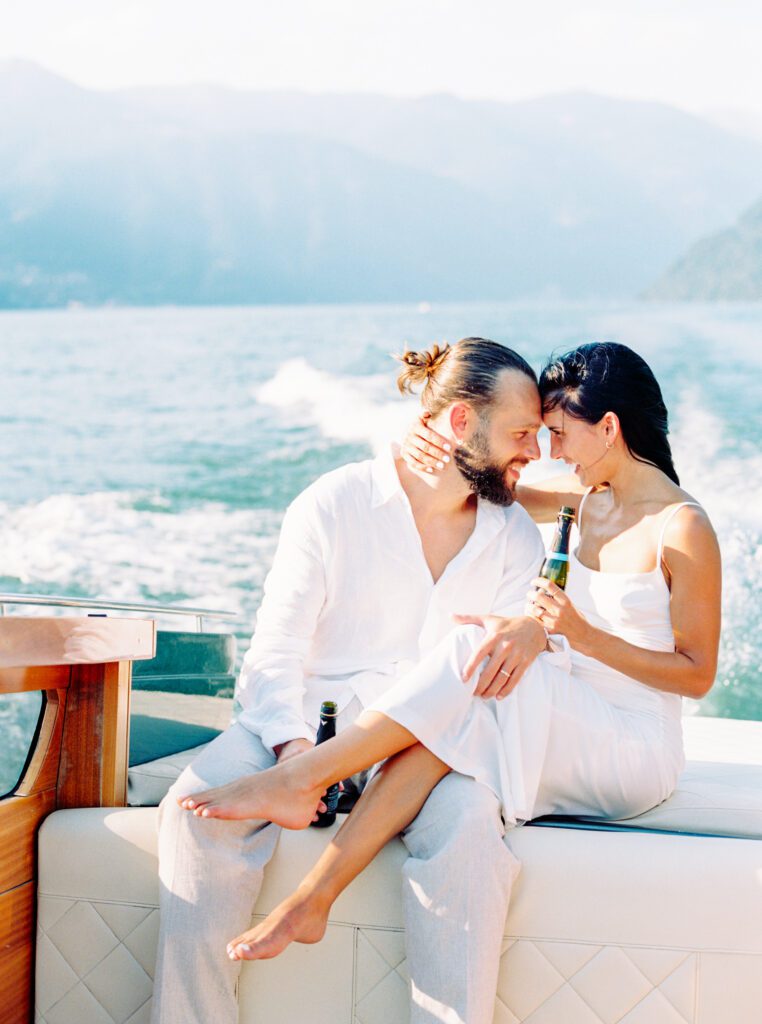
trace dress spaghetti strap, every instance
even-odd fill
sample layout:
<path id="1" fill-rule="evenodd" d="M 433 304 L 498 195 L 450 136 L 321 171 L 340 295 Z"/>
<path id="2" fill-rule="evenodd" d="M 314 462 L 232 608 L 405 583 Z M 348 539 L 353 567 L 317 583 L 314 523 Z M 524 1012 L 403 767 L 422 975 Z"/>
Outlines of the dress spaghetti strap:
<path id="1" fill-rule="evenodd" d="M 657 549 L 656 570 L 661 567 L 665 534 L 668 526 L 678 511 L 684 507 L 690 506 L 700 508 L 699 502 L 687 501 L 679 504 L 672 508 L 665 518 L 661 530 Z"/>

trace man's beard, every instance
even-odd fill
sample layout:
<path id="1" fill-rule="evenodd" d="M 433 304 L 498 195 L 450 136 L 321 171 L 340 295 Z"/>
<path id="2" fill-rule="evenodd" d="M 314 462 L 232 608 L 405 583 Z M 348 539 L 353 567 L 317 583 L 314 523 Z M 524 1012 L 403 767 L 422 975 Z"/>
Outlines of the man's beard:
<path id="1" fill-rule="evenodd" d="M 526 464 L 526 460 L 513 459 L 501 466 L 493 460 L 484 425 L 480 425 L 475 432 L 469 445 L 462 444 L 454 449 L 453 457 L 455 464 L 473 492 L 480 498 L 500 506 L 510 506 L 515 499 L 515 487 L 506 481 L 506 470 L 511 465 L 521 466 Z"/>

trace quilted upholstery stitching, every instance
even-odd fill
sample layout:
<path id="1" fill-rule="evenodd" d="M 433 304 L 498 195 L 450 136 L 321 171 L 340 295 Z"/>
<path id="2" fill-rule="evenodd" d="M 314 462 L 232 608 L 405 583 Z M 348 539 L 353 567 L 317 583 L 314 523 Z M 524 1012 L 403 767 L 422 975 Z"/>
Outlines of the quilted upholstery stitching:
<path id="1" fill-rule="evenodd" d="M 545 999 L 530 1012 L 535 1013 L 557 993 L 568 981 L 537 945 L 536 943 L 530 940 L 519 940 L 526 942 L 534 948 L 535 952 L 539 954 L 545 962 L 557 976 L 562 981 L 559 987 L 548 993 Z M 509 1002 L 500 999 L 504 1006 L 516 1017 L 521 1020 L 520 1015 Z M 504 956 L 517 947 L 517 943 L 514 943 L 501 957 L 501 963 Z"/>
<path id="2" fill-rule="evenodd" d="M 43 898 L 47 900 L 61 900 L 65 901 L 107 904 L 116 906 L 137 907 L 148 909 L 159 909 L 159 904 L 155 902 L 148 903 L 135 901 L 118 900 L 105 898 L 98 898 L 96 901 L 91 895 L 68 895 L 60 892 L 48 893 L 38 888 L 38 899 Z M 260 915 L 264 918 L 265 915 Z"/>
<path id="3" fill-rule="evenodd" d="M 372 994 L 377 990 L 380 985 L 384 984 L 392 974 L 397 974 L 406 986 L 408 983 L 406 978 L 400 973 L 399 969 L 406 961 L 405 955 L 396 966 L 391 964 L 383 953 L 377 947 L 366 933 L 369 929 L 358 928 L 355 933 L 362 933 L 363 936 L 382 961 L 387 964 L 388 969 L 382 977 L 366 992 L 357 1000 L 355 990 L 354 997 L 354 1011 L 356 1016 L 360 1006 L 369 999 Z M 355 964 L 359 959 L 360 949 L 358 943 L 355 947 Z M 401 929 L 397 929 L 397 933 L 401 933 Z"/>
<path id="4" fill-rule="evenodd" d="M 684 964 L 690 954 L 686 956 L 677 964 L 673 968 L 667 975 L 659 985 L 654 985 L 627 954 L 626 947 L 616 946 L 605 946 L 604 949 L 616 949 L 624 955 L 630 964 L 644 980 L 649 987 L 648 991 L 634 1004 L 623 1012 L 618 1019 L 621 1020 L 625 1016 L 630 1013 L 639 1005 L 647 999 L 654 991 L 658 991 L 661 985 L 677 970 Z M 593 963 L 599 954 L 596 954 L 596 956 L 564 983 L 569 986 L 597 1019 L 601 1019 L 597 1011 L 588 1001 L 584 996 L 572 983 L 574 977 L 583 969 Z M 674 1007 L 672 1003 L 668 1000 L 678 1016 L 687 1021 L 687 1024 L 693 1024 L 696 1018 L 694 1008 L 693 1019 L 688 1019 Z M 552 993 L 532 1012 L 535 1013 L 557 993 Z M 667 951 L 673 951 L 671 947 L 660 947 Z M 512 1008 L 508 1004 L 504 1004 L 513 1012 Z M 639 948 L 649 948 L 647 947 L 636 947 Z M 543 953 L 539 949 L 538 952 Z"/>
<path id="5" fill-rule="evenodd" d="M 616 1020 L 620 1021 L 648 999 L 653 997 L 653 993 L 658 993 L 676 1015 L 688 1024 L 694 1024 L 698 1007 L 698 987 L 697 983 L 698 957 L 695 951 L 671 947 L 659 947 L 664 953 L 684 954 L 677 962 L 673 962 L 668 972 L 658 984 L 653 983 L 628 954 L 628 949 L 650 949 L 654 947 L 635 945 L 627 947 L 611 944 L 605 945 L 567 979 L 549 959 L 544 950 L 540 949 L 533 940 L 524 939 L 542 958 L 563 984 L 547 995 L 530 1013 L 530 1018 L 567 986 L 587 1008 L 596 1020 L 603 1022 L 599 1013 L 572 983 L 574 978 L 584 970 L 591 967 L 603 952 L 615 950 L 622 955 L 646 987 L 646 991 L 632 1004 L 619 1012 Z M 680 969 L 691 956 L 695 957 L 694 966 L 695 973 L 691 1017 L 686 1017 L 660 990 L 662 985 Z M 355 1024 L 366 1024 L 361 1013 L 361 1006 L 370 995 L 387 982 L 390 976 L 395 973 L 402 978 L 398 968 L 405 963 L 404 959 L 396 966 L 389 965 L 389 971 L 358 1001 L 356 985 L 353 990 L 353 1013 Z M 506 999 L 498 991 L 497 1002 L 518 1020 L 523 1020 Z M 372 949 L 388 964 L 388 960 L 365 933 Z M 356 934 L 369 932 L 374 930 L 356 928 Z M 556 939 L 543 941 L 561 945 L 566 944 Z M 356 942 L 355 949 L 356 961 L 361 952 Z M 507 949 L 506 954 L 517 945 L 514 941 Z M 572 945 L 595 945 L 592 943 L 576 943 Z"/>
<path id="6" fill-rule="evenodd" d="M 100 1001 L 84 982 L 84 978 L 78 978 L 77 984 L 48 1009 L 48 1013 L 63 1002 L 80 984 L 87 990 L 94 1000 L 107 1016 L 113 1020 L 113 1015 L 108 1010 Z"/>
<path id="7" fill-rule="evenodd" d="M 596 1018 L 601 1019 L 598 1012 L 578 989 L 571 984 L 572 979 L 567 983 L 570 987 Z M 623 1011 L 617 1019 L 620 1020 L 635 1009 L 638 1004 L 642 1002 L 655 990 L 655 986 L 651 986 L 644 996 L 640 998 L 637 1002 Z"/>
<path id="8" fill-rule="evenodd" d="M 147 999 L 130 1014 L 128 1021 L 142 1010 L 146 1006 L 152 1001 L 153 995 L 152 993 Z"/>
<path id="9" fill-rule="evenodd" d="M 38 950 L 41 946 L 39 939 L 40 935 L 46 939 L 55 952 L 61 959 L 75 976 L 75 980 L 57 1000 L 50 1006 L 46 1012 L 48 1012 L 55 1006 L 79 984 L 79 977 L 63 955 L 58 949 L 56 945 L 38 924 Z"/>
<path id="10" fill-rule="evenodd" d="M 48 1013 L 56 1007 L 72 993 L 79 983 L 83 986 L 110 1019 L 114 1020 L 114 1016 L 98 997 L 87 981 L 97 972 L 99 966 L 121 946 L 134 965 L 145 978 L 152 990 L 153 981 L 125 944 L 138 928 L 145 924 L 147 919 L 158 912 L 158 908 L 150 905 L 128 903 L 124 901 L 97 901 L 101 903 L 132 908 L 137 907 L 148 910 L 148 914 L 120 940 L 113 929 L 98 911 L 92 900 L 78 900 L 56 921 L 57 925 L 78 905 L 83 904 L 93 911 L 118 944 L 110 949 L 83 975 L 78 974 L 59 944 L 41 928 L 41 931 L 64 961 L 77 975 L 77 981 L 48 1009 Z M 131 1018 L 153 997 L 149 995 L 148 999 L 128 1013 Z"/>
<path id="11" fill-rule="evenodd" d="M 366 934 L 367 931 L 371 931 L 371 929 L 363 929 L 362 931 L 366 938 L 373 948 L 389 967 L 391 969 L 397 971 L 400 966 L 405 962 L 406 958 L 404 952 L 401 959 L 395 963 L 390 962 L 386 954 L 372 939 L 372 937 Z M 397 930 L 397 934 L 403 934 L 401 930 Z"/>
<path id="12" fill-rule="evenodd" d="M 626 958 L 628 965 L 647 987 L 647 991 L 617 1019 L 632 1012 L 655 992 L 659 993 L 677 1017 L 691 1024 L 697 1019 L 700 996 L 699 980 L 701 959 L 701 951 L 682 947 L 664 946 L 657 947 L 635 943 L 621 946 L 616 943 L 603 943 L 584 940 L 571 943 L 555 938 L 517 937 L 511 936 L 504 940 L 504 956 L 509 956 L 519 943 L 526 943 L 535 953 L 539 953 L 542 961 L 550 970 L 553 976 L 561 981 L 561 986 L 546 996 L 532 1011 L 531 1016 L 568 985 L 597 1021 L 602 1019 L 589 1001 L 572 982 L 581 971 L 592 966 L 603 951 L 614 949 Z M 389 949 L 387 943 L 377 944 L 373 937 L 390 933 L 402 935 L 402 929 L 385 926 L 370 928 L 354 925 L 353 943 L 352 988 L 353 1014 L 356 1024 L 374 1024 L 372 1019 L 367 1019 L 362 1005 L 395 974 L 407 988 L 408 979 L 401 974 L 407 959 L 403 956 L 396 964 L 397 952 Z M 81 983 L 93 999 L 113 1021 L 114 1016 L 97 996 L 88 981 L 107 957 L 114 954 L 121 945 L 123 954 L 127 955 L 147 986 L 151 986 L 151 980 L 142 965 L 124 944 L 158 912 L 151 904 L 132 904 L 119 901 L 75 901 L 88 904 L 88 908 L 95 911 L 99 921 L 103 923 L 118 945 L 114 947 L 81 977 L 50 1007 L 52 1011 Z M 138 907 L 148 912 L 120 940 L 113 929 L 98 911 L 95 902 L 133 908 Z M 360 999 L 358 989 L 358 962 L 362 955 L 359 941 L 361 933 L 381 965 L 387 966 L 384 975 Z M 598 947 L 598 951 L 567 978 L 551 960 L 548 952 L 552 947 L 565 945 L 584 947 Z M 660 989 L 686 962 L 689 958 L 693 958 L 693 976 L 689 1010 L 685 1003 L 678 1007 Z M 671 964 L 667 974 L 657 983 L 652 982 L 646 973 L 648 963 L 644 962 L 645 969 L 633 960 L 629 952 L 637 950 L 663 952 Z M 73 970 L 65 954 L 66 946 L 63 942 L 60 947 L 41 929 L 52 946 L 49 955 L 57 955 Z M 520 1019 L 504 994 L 497 992 L 497 1001 L 507 1014 Z M 129 1016 L 137 1015 L 151 999 L 150 995 L 141 1005 L 130 1009 Z M 661 976 L 657 959 L 652 975 L 657 978 Z M 46 1017 L 38 1010 L 38 1024 L 45 1024 Z"/>
<path id="13" fill-rule="evenodd" d="M 123 945 L 140 927 L 144 925 L 151 915 L 151 912 L 144 917 L 121 939 L 118 938 L 111 927 L 105 920 L 98 910 L 97 905 L 93 904 L 93 908 L 100 918 L 107 925 L 118 940 Z M 126 906 L 136 906 L 132 904 L 119 904 Z M 107 901 L 97 901 L 102 903 Z"/>
<path id="14" fill-rule="evenodd" d="M 97 970 L 97 964 L 86 976 L 81 979 L 82 983 L 87 989 L 96 1001 L 102 1006 L 104 1010 L 111 1019 L 115 1020 L 113 1013 L 99 1000 L 88 983 L 88 979 L 91 979 Z M 138 962 L 124 946 L 125 951 L 138 969 L 144 976 L 149 983 L 152 996 L 153 988 L 153 980 L 146 973 Z M 139 1007 L 129 1011 L 128 1018 L 123 1018 L 126 1020 L 136 1012 Z M 122 1024 L 121 1020 L 120 1022 L 116 1022 L 116 1024 Z M 115 951 L 112 950 L 109 955 Z M 124 945 L 121 942 L 120 945 Z"/>

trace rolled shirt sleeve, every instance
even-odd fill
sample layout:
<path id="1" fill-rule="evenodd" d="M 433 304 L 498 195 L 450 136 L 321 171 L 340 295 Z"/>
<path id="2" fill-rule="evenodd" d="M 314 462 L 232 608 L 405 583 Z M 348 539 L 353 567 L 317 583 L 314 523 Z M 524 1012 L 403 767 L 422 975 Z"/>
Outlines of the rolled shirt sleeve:
<path id="1" fill-rule="evenodd" d="M 294 500 L 285 515 L 273 564 L 264 584 L 264 596 L 258 612 L 255 631 L 244 659 L 237 690 L 237 697 L 243 709 L 239 721 L 258 735 L 268 749 L 297 738 L 314 739 L 314 732 L 305 722 L 303 709 L 304 681 L 304 664 L 321 610 L 326 600 L 326 570 L 319 514 L 309 488 Z"/>

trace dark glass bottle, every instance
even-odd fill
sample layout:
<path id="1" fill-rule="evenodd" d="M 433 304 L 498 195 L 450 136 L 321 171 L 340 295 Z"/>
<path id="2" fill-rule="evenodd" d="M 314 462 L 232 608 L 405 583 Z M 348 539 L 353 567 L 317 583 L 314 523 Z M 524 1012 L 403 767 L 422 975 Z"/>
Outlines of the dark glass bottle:
<path id="1" fill-rule="evenodd" d="M 316 739 L 316 745 L 334 737 L 336 733 L 336 718 L 338 711 L 336 702 L 330 701 L 325 701 L 321 703 L 320 718 L 320 723 Z M 328 811 L 318 813 L 318 818 L 310 824 L 314 827 L 327 827 L 333 824 L 336 818 L 336 814 L 339 797 L 339 783 L 330 785 L 323 799 Z"/>
<path id="2" fill-rule="evenodd" d="M 568 579 L 570 534 L 576 515 L 576 509 L 564 506 L 560 510 L 558 514 L 556 528 L 551 546 L 540 570 L 540 576 L 553 582 L 561 589 L 565 589 Z"/>

